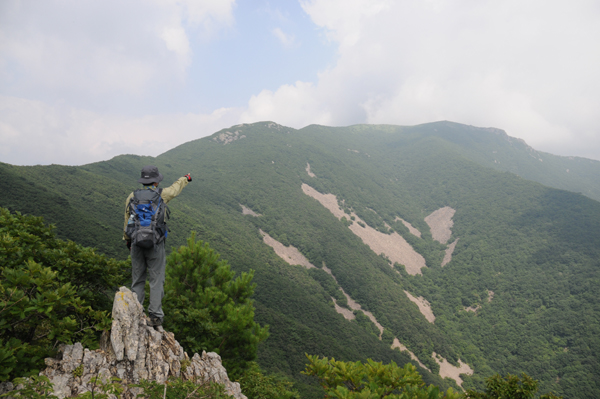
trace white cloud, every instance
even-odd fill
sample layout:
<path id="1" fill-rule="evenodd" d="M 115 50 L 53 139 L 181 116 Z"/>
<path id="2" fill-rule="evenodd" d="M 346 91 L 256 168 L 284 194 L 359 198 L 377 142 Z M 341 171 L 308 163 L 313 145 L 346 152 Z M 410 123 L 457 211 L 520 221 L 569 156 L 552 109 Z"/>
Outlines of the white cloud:
<path id="1" fill-rule="evenodd" d="M 281 42 L 284 47 L 290 47 L 294 45 L 295 43 L 295 39 L 294 35 L 289 35 L 285 33 L 279 28 L 276 28 L 272 30 L 273 35 Z"/>
<path id="2" fill-rule="evenodd" d="M 233 17 L 232 13 L 235 4 L 235 0 L 158 0 L 158 1 L 182 7 L 188 21 L 194 25 L 203 25 L 205 31 L 213 29 L 218 29 L 218 26 L 223 25 L 230 26 L 233 22 Z"/>
<path id="3" fill-rule="evenodd" d="M 317 90 L 311 83 L 299 82 L 294 85 L 285 85 L 281 87 L 275 92 L 265 90 L 250 99 L 247 109 L 241 114 L 240 121 L 249 123 L 259 121 L 271 120 L 281 124 L 297 128 L 300 128 L 310 124 L 318 124 L 327 125 L 332 123 L 331 115 L 322 109 L 321 104 L 315 100 L 318 96 Z"/>
<path id="4" fill-rule="evenodd" d="M 0 77 L 9 80 L 10 93 L 18 96 L 43 98 L 52 97 L 80 101 L 86 99 L 93 102 L 98 95 L 126 95 L 134 97 L 144 95 L 158 86 L 182 80 L 190 61 L 189 36 L 209 36 L 221 26 L 229 26 L 233 20 L 232 11 L 234 0 L 146 0 L 86 2 L 75 0 L 20 1 L 6 0 L 0 6 Z"/>
<path id="5" fill-rule="evenodd" d="M 319 26 L 327 28 L 331 39 L 340 43 L 342 48 L 354 45 L 358 41 L 361 36 L 364 20 L 372 17 L 388 9 L 392 5 L 392 0 L 314 0 L 308 1 L 304 0 L 300 0 L 301 6 L 311 17 L 315 23 Z"/>
<path id="6" fill-rule="evenodd" d="M 155 156 L 185 142 L 209 135 L 224 127 L 238 123 L 241 110 L 221 108 L 208 114 L 183 113 L 134 117 L 102 114 L 68 106 L 50 106 L 42 102 L 11 97 L 0 96 L 0 160 L 9 164 L 23 165 L 56 163 L 65 164 L 84 164 L 104 160 L 117 155 L 127 153 Z"/>
<path id="7" fill-rule="evenodd" d="M 181 113 L 150 115 L 135 106 L 145 98 L 170 98 L 165 92 L 175 86 L 184 84 L 192 55 L 191 40 L 209 41 L 221 28 L 232 26 L 234 0 L 143 0 L 84 2 L 77 0 L 5 0 L 0 3 L 0 161 L 18 164 L 58 163 L 79 164 L 102 160 L 123 153 L 156 155 L 186 141 L 207 135 L 238 121 L 240 110 L 222 109 L 206 113 Z"/>
<path id="8" fill-rule="evenodd" d="M 181 58 L 185 60 L 189 60 L 190 50 L 190 46 L 189 41 L 184 29 L 180 26 L 176 26 L 172 27 L 164 27 L 160 36 L 164 40 L 166 45 L 168 49 L 174 52 Z"/>
<path id="9" fill-rule="evenodd" d="M 600 120 L 597 115 L 600 104 L 600 49 L 596 42 L 600 34 L 600 10 L 594 1 L 568 2 L 539 0 L 473 1 L 441 0 L 396 2 L 359 0 L 311 0 L 300 3 L 316 24 L 326 31 L 330 40 L 338 43 L 339 58 L 336 65 L 321 74 L 312 91 L 313 101 L 321 106 L 316 115 L 329 112 L 332 124 L 373 123 L 413 124 L 445 119 L 474 125 L 499 127 L 541 149 L 590 155 L 590 149 L 583 142 L 600 144 Z M 291 98 L 290 87 L 284 85 L 281 89 Z M 600 160 L 600 145 L 592 155 Z M 308 94 L 298 87 L 301 96 Z"/>

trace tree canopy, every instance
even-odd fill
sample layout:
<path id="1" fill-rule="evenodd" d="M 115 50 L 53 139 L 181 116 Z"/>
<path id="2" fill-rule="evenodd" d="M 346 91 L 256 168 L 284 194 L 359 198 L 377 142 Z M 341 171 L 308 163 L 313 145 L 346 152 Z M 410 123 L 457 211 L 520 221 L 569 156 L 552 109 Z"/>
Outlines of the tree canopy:
<path id="1" fill-rule="evenodd" d="M 251 297 L 256 286 L 252 282 L 254 271 L 245 272 L 236 278 L 228 263 L 219 259 L 219 255 L 205 243 L 196 240 L 195 233 L 191 233 L 186 246 L 181 246 L 169 255 L 167 262 L 164 305 L 166 317 L 165 327 L 174 332 L 180 343 L 188 352 L 215 351 L 220 355 L 227 370 L 234 375 L 238 374 L 246 367 L 248 362 L 255 360 L 259 343 L 268 337 L 268 327 L 261 327 L 254 319 L 254 307 Z"/>

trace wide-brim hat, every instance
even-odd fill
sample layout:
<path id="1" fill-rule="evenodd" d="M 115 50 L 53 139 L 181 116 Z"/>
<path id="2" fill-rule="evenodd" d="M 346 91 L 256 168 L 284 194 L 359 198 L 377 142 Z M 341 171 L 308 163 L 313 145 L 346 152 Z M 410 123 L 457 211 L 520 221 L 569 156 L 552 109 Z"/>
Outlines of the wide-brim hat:
<path id="1" fill-rule="evenodd" d="M 149 165 L 142 168 L 141 173 L 141 178 L 137 181 L 142 184 L 148 184 L 157 183 L 163 180 L 163 176 L 158 170 L 156 166 Z"/>

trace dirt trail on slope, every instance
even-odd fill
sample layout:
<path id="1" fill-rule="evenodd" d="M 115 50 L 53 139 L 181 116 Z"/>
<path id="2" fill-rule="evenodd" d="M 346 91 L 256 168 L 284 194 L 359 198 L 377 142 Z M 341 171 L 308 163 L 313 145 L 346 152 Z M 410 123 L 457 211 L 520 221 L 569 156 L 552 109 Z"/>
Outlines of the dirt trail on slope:
<path id="1" fill-rule="evenodd" d="M 310 177 L 316 177 L 316 175 L 315 174 L 311 172 L 310 165 L 308 162 L 305 170 Z"/>
<path id="2" fill-rule="evenodd" d="M 456 211 L 447 206 L 433 212 L 425 218 L 425 222 L 429 225 L 433 239 L 445 245 L 452 235 L 451 229 L 453 226 L 452 218 Z"/>
<path id="3" fill-rule="evenodd" d="M 462 387 L 463 380 L 460 378 L 460 374 L 473 375 L 473 370 L 468 364 L 464 363 L 459 359 L 459 363 L 460 367 L 456 367 L 451 364 L 444 358 L 440 356 L 433 352 L 432 356 L 437 363 L 440 367 L 439 375 L 443 378 L 447 378 L 446 377 L 454 379 L 458 385 Z"/>
<path id="4" fill-rule="evenodd" d="M 415 297 L 405 290 L 404 292 L 410 300 L 418 306 L 419 310 L 430 323 L 434 323 L 435 319 L 435 315 L 434 315 L 429 302 L 425 298 L 421 297 Z"/>
<path id="5" fill-rule="evenodd" d="M 420 269 L 426 266 L 425 259 L 411 247 L 404 238 L 395 232 L 389 235 L 380 232 L 365 224 L 356 214 L 346 215 L 343 210 L 339 207 L 336 196 L 332 194 L 324 194 L 320 193 L 308 185 L 304 183 L 301 188 L 305 194 L 317 200 L 335 216 L 340 220 L 343 216 L 347 218 L 354 217 L 355 221 L 349 226 L 350 230 L 356 235 L 377 254 L 383 254 L 393 263 L 398 263 L 404 265 L 407 272 L 412 275 L 422 274 Z M 363 224 L 366 227 L 362 227 L 359 223 Z"/>
<path id="6" fill-rule="evenodd" d="M 263 236 L 263 241 L 274 249 L 275 253 L 285 261 L 291 265 L 300 265 L 305 267 L 308 269 L 316 267 L 312 264 L 311 264 L 305 256 L 301 254 L 299 250 L 292 246 L 286 247 L 281 243 L 274 239 L 268 234 L 261 230 L 259 230 L 261 235 Z"/>

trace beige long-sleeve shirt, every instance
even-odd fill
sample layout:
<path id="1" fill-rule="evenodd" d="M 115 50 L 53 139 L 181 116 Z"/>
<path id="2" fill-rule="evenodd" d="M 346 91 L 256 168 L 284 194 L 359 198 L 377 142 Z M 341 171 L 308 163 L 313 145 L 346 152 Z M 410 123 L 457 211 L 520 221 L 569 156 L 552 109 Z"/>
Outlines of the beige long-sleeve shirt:
<path id="1" fill-rule="evenodd" d="M 187 185 L 189 183 L 186 177 L 181 177 L 170 186 L 162 190 L 161 195 L 162 199 L 167 205 L 169 201 L 178 196 Z M 124 225 L 124 229 L 123 240 L 131 240 L 125 233 L 127 226 L 128 220 L 130 216 L 129 208 L 129 204 L 133 196 L 133 191 L 127 198 L 125 204 Z"/>

